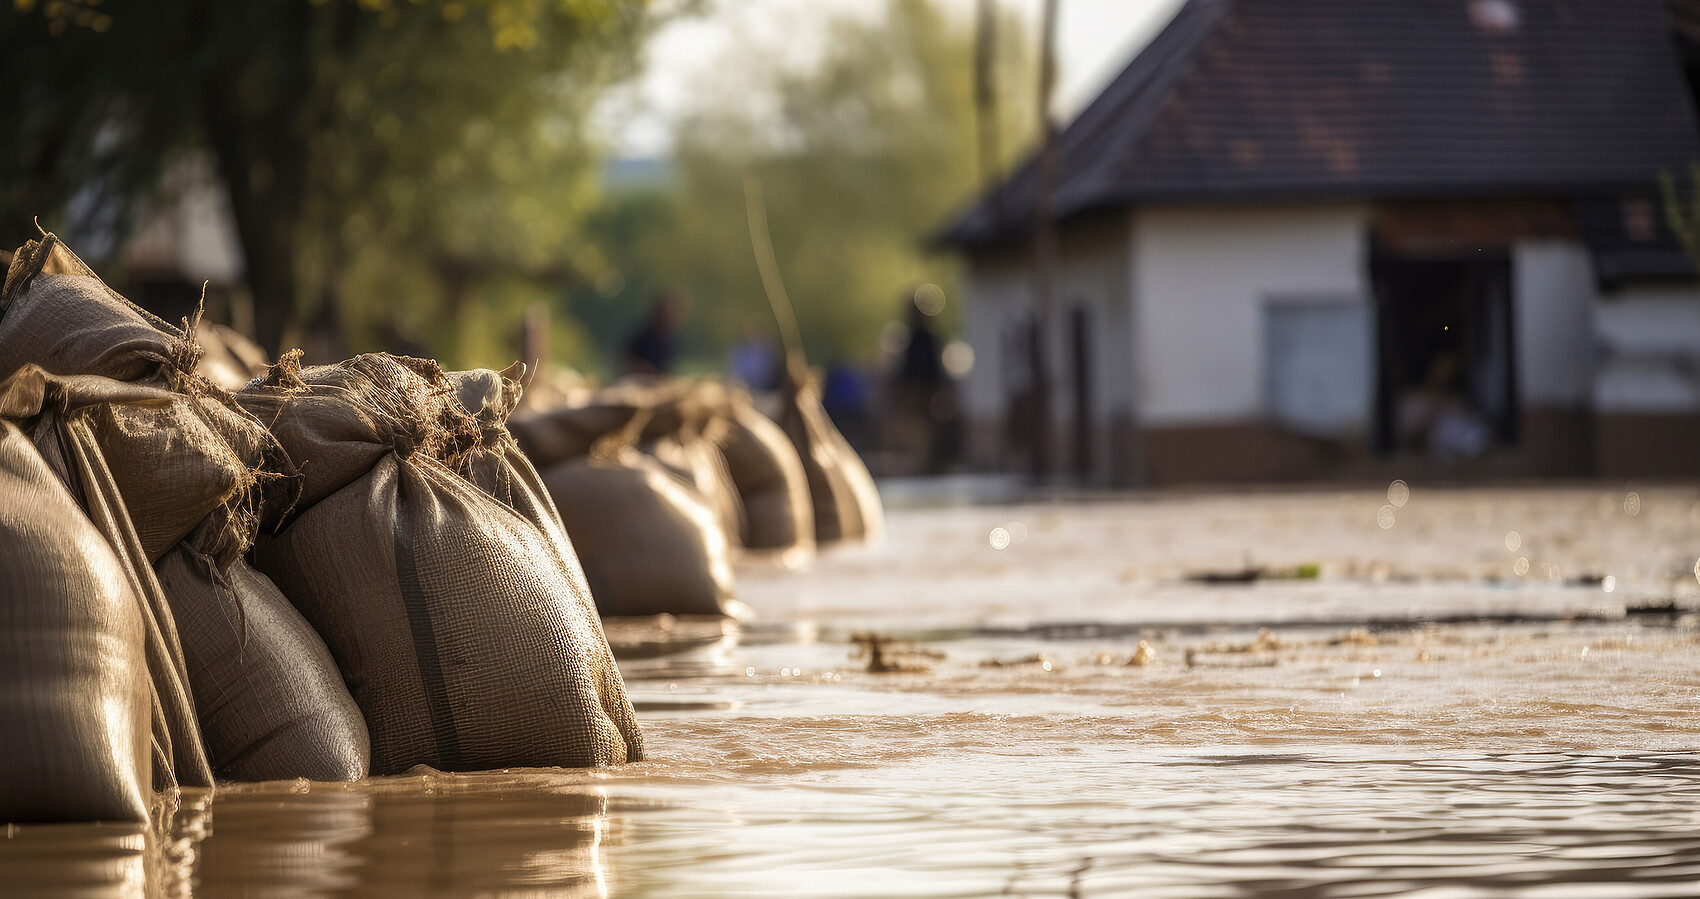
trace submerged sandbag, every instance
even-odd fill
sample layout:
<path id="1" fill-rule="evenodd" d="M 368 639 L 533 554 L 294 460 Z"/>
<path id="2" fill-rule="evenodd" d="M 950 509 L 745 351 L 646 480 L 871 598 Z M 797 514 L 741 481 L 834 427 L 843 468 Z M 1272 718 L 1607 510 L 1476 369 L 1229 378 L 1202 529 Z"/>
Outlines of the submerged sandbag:
<path id="1" fill-rule="evenodd" d="M 822 405 L 819 382 L 798 358 L 789 363 L 782 413 L 779 422 L 794 444 L 807 476 L 815 518 L 815 534 L 818 542 L 877 540 L 883 533 L 883 508 L 875 484 L 864 463 L 833 424 Z"/>
<path id="2" fill-rule="evenodd" d="M 153 716 L 141 608 L 114 552 L 20 429 L 0 420 L 0 769 L 7 781 L 0 793 L 0 822 L 67 821 L 147 821 L 152 753 L 150 730 Z"/>
<path id="3" fill-rule="evenodd" d="M 806 472 L 795 447 L 782 428 L 750 404 L 746 398 L 733 401 L 731 430 L 721 446 L 728 473 L 743 507 L 741 539 L 744 546 L 755 549 L 812 551 L 815 545 L 814 511 Z"/>
<path id="4" fill-rule="evenodd" d="M 157 563 L 157 573 L 176 617 L 207 752 L 215 775 L 224 780 L 255 781 L 303 778 L 318 781 L 355 781 L 369 773 L 370 747 L 366 724 L 322 639 L 271 582 L 239 557 L 224 566 L 189 543 L 182 543 Z"/>
<path id="5" fill-rule="evenodd" d="M 726 540 L 712 510 L 702 498 L 649 457 L 625 447 L 608 459 L 596 456 L 552 466 L 541 475 L 579 554 L 597 607 L 604 615 L 700 614 L 722 615 L 732 595 L 732 575 Z"/>
<path id="6" fill-rule="evenodd" d="M 174 619 L 156 577 L 147 563 L 140 540 L 90 422 L 91 412 L 110 404 L 152 407 L 167 405 L 176 395 L 147 385 L 129 384 L 95 376 L 56 377 L 28 364 L 0 385 L 0 419 L 29 426 L 29 442 L 41 463 L 59 479 L 116 562 L 115 575 L 121 579 L 141 628 L 141 666 L 117 665 L 123 676 L 146 691 L 149 709 L 149 736 L 152 776 L 145 784 L 157 791 L 179 786 L 211 786 L 212 776 L 206 760 Z M 99 696 L 81 696 L 79 702 L 96 702 Z M 7 682 L 0 691 L 12 689 Z"/>
<path id="7" fill-rule="evenodd" d="M 242 391 L 238 400 L 269 424 L 309 483 L 298 509 L 256 546 L 255 561 L 323 637 L 369 726 L 373 774 L 399 773 L 419 763 L 445 770 L 614 764 L 642 758 L 641 733 L 569 544 L 459 473 L 489 449 L 489 422 L 473 417 L 457 398 L 457 385 L 432 363 L 373 353 L 336 365 L 299 370 L 287 356 L 264 381 Z"/>

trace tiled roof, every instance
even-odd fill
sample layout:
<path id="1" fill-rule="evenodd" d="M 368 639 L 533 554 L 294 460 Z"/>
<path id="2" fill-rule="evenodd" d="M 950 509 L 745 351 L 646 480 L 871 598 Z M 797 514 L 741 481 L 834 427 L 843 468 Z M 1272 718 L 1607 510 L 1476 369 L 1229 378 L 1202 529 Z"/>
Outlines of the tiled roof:
<path id="1" fill-rule="evenodd" d="M 1647 184 L 1660 168 L 1682 168 L 1700 152 L 1693 106 L 1677 57 L 1672 13 L 1663 0 L 1188 0 L 1165 30 L 1062 132 L 1055 208 L 1059 218 L 1136 202 L 1339 197 L 1460 196 L 1609 190 Z M 937 236 L 942 244 L 977 244 L 1007 238 L 1030 228 L 1036 165 L 1030 160 Z"/>

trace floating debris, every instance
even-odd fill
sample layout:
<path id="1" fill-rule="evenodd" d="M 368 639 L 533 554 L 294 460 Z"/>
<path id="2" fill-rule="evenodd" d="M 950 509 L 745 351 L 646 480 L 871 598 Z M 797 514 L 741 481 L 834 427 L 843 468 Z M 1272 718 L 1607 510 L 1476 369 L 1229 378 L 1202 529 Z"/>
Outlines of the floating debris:
<path id="1" fill-rule="evenodd" d="M 919 659 L 939 660 L 945 657 L 943 653 L 918 647 L 913 644 L 895 641 L 888 636 L 867 632 L 852 634 L 851 640 L 859 648 L 852 654 L 854 658 L 867 658 L 866 671 L 870 673 L 926 673 L 931 671 L 931 666 Z"/>
<path id="2" fill-rule="evenodd" d="M 1200 650 L 1188 647 L 1184 654 L 1185 665 L 1190 668 L 1203 667 L 1226 668 L 1275 668 L 1279 662 L 1276 658 L 1268 657 L 1252 659 L 1213 657 L 1209 650 Z"/>
<path id="3" fill-rule="evenodd" d="M 1248 566 L 1235 570 L 1215 570 L 1190 573 L 1184 577 L 1188 580 L 1200 583 L 1222 585 L 1245 584 L 1263 580 L 1315 580 L 1321 576 L 1321 564 L 1314 561 L 1283 568 L 1271 568 L 1263 566 Z"/>
<path id="4" fill-rule="evenodd" d="M 980 661 L 980 667 L 989 668 L 1036 666 L 1042 670 L 1048 672 L 1056 670 L 1053 661 L 1043 654 L 1035 654 L 1013 660 L 987 659 Z"/>
<path id="5" fill-rule="evenodd" d="M 1329 646 L 1358 646 L 1371 647 L 1380 645 L 1381 641 L 1367 630 L 1359 628 L 1354 628 L 1344 635 L 1329 641 Z"/>
<path id="6" fill-rule="evenodd" d="M 1126 666 L 1144 667 L 1155 663 L 1157 656 L 1155 651 L 1148 641 L 1140 640 L 1131 658 L 1127 661 Z"/>
<path id="7" fill-rule="evenodd" d="M 1646 603 L 1625 607 L 1625 614 L 1631 616 L 1676 616 L 1686 613 L 1688 610 L 1678 606 L 1675 600 L 1667 600 L 1660 603 Z"/>

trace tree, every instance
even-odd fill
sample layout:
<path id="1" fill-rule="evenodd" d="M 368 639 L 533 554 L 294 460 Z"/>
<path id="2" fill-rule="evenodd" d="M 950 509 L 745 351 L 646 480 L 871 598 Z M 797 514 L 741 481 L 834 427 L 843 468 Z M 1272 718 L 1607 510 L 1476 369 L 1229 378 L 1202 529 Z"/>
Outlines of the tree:
<path id="1" fill-rule="evenodd" d="M 68 232 L 97 221 L 122 230 L 135 203 L 149 196 L 166 164 L 181 153 L 210 150 L 232 202 L 261 342 L 275 352 L 302 310 L 316 304 L 366 333 L 422 310 L 446 317 L 449 327 L 432 336 L 440 351 L 458 347 L 467 311 L 481 291 L 510 296 L 516 283 L 572 278 L 583 243 L 577 227 L 594 201 L 593 152 L 583 121 L 596 90 L 627 70 L 649 21 L 643 0 L 128 0 L 20 0 L 0 36 L 0 71 L 21 115 L 0 156 L 0 190 L 8 231 L 20 232 L 34 214 L 68 218 Z"/>
<path id="2" fill-rule="evenodd" d="M 621 197 L 591 228 L 608 252 L 608 264 L 625 288 L 611 299 L 586 286 L 573 294 L 574 308 L 604 322 L 619 318 L 608 310 L 622 307 L 629 322 L 653 293 L 678 285 L 696 299 L 690 324 L 699 347 L 726 348 L 749 321 L 771 322 L 745 228 L 744 176 L 753 173 L 763 182 L 777 258 L 813 359 L 867 360 L 873 355 L 882 326 L 900 314 L 899 303 L 921 283 L 936 283 L 956 297 L 956 264 L 925 252 L 925 237 L 982 185 L 975 161 L 974 23 L 954 17 L 933 0 L 890 0 L 878 19 L 840 17 L 827 32 L 824 57 L 804 70 L 786 65 L 778 48 L 739 46 L 717 82 L 701 84 L 701 104 L 679 125 L 674 178 L 661 187 Z M 1025 23 L 1007 15 L 998 31 L 1001 80 L 1005 81 L 998 125 L 1007 166 L 1033 135 L 1032 50 Z"/>

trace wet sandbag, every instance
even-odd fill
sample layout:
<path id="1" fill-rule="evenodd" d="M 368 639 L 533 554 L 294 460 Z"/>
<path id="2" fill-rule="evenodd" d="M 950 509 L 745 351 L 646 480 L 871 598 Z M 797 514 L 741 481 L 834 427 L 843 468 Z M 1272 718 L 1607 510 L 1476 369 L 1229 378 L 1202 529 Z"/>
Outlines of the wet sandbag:
<path id="1" fill-rule="evenodd" d="M 212 786 L 212 774 L 206 760 L 174 618 L 148 561 L 130 514 L 91 423 L 92 414 L 111 404 L 144 407 L 165 407 L 179 395 L 155 387 L 92 376 L 54 376 L 31 363 L 0 384 L 0 418 L 28 424 L 31 439 L 47 466 L 71 489 L 79 505 L 113 551 L 136 599 L 143 623 L 145 660 L 152 705 L 153 788 L 158 792 L 179 786 Z"/>
<path id="2" fill-rule="evenodd" d="M 745 400 L 733 402 L 731 430 L 720 446 L 727 469 L 743 509 L 741 540 L 746 548 L 759 549 L 812 551 L 815 545 L 814 513 L 807 476 L 797 450 L 782 428 Z"/>
<path id="3" fill-rule="evenodd" d="M 304 778 L 316 781 L 355 781 L 369 773 L 370 747 L 366 724 L 323 640 L 270 581 L 239 557 L 225 566 L 187 541 L 158 561 L 156 571 L 176 618 L 207 753 L 215 775 L 223 780 L 256 781 Z"/>
<path id="4" fill-rule="evenodd" d="M 316 494 L 373 457 L 367 469 L 323 498 L 299 508 L 274 536 L 262 535 L 254 554 L 256 567 L 269 576 L 323 638 L 368 723 L 374 774 L 398 773 L 420 764 L 446 770 L 614 764 L 643 757 L 637 722 L 569 546 L 457 473 L 471 456 L 485 452 L 483 430 L 458 401 L 454 386 L 433 363 L 374 353 L 334 366 L 274 372 L 238 397 L 277 433 Z"/>
<path id="5" fill-rule="evenodd" d="M 152 750 L 150 735 L 153 714 L 140 606 L 114 552 L 20 429 L 0 420 L 0 769 L 7 781 L 0 793 L 0 822 L 75 821 L 147 822 Z"/>
<path id="6" fill-rule="evenodd" d="M 192 370 L 199 350 L 177 329 L 130 302 L 109 288 L 54 235 L 43 231 L 41 239 L 28 242 L 16 252 L 0 291 L 0 379 L 32 363 L 51 373 L 99 375 L 121 381 L 157 380 L 176 370 Z"/>
<path id="7" fill-rule="evenodd" d="M 815 519 L 816 542 L 849 541 L 876 541 L 883 533 L 883 508 L 878 492 L 864 462 L 832 423 L 823 406 L 818 381 L 799 360 L 791 360 L 779 423 L 795 445 L 807 476 Z"/>
<path id="8" fill-rule="evenodd" d="M 726 540 L 712 509 L 699 495 L 652 459 L 627 447 L 607 458 L 600 455 L 552 466 L 541 475 L 579 555 L 595 602 L 602 615 L 725 614 L 725 603 L 732 598 L 733 581 Z"/>
<path id="9" fill-rule="evenodd" d="M 234 519 L 239 508 L 253 507 L 248 490 L 256 483 L 253 472 L 276 447 L 262 426 L 230 403 L 227 395 L 193 373 L 200 350 L 188 336 L 113 292 L 52 234 L 21 247 L 8 273 L 0 303 L 0 379 L 30 363 L 59 375 L 91 375 L 169 389 L 179 394 L 162 405 L 94 404 L 84 411 L 149 560 L 157 559 L 217 508 L 229 506 Z"/>
<path id="10" fill-rule="evenodd" d="M 88 410 L 89 420 L 150 561 L 156 560 L 216 511 L 224 509 L 237 527 L 255 512 L 257 473 L 268 456 L 279 452 L 265 429 L 254 418 L 214 397 L 178 395 L 165 404 L 144 407 L 107 403 Z M 277 485 L 286 492 L 290 485 Z"/>

